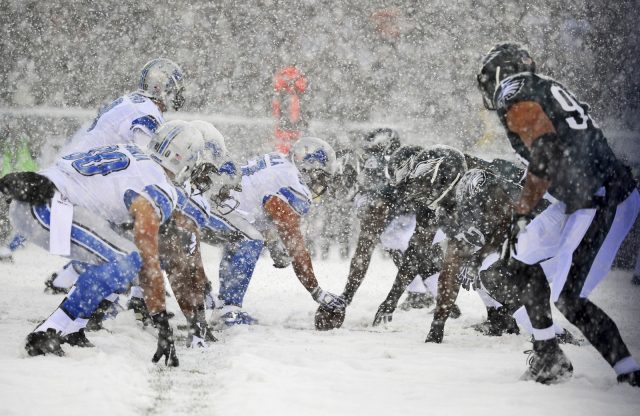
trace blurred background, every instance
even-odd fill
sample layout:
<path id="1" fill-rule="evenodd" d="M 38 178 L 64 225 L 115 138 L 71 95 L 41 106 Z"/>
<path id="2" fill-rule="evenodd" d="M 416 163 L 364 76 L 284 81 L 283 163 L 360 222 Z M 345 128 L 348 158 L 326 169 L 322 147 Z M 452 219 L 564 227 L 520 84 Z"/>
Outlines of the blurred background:
<path id="1" fill-rule="evenodd" d="M 299 130 L 331 140 L 338 147 L 355 145 L 365 131 L 384 126 L 396 128 L 404 142 L 420 144 L 447 143 L 488 158 L 499 155 L 510 159 L 513 154 L 495 115 L 484 110 L 474 81 L 481 58 L 497 41 L 514 40 L 528 46 L 542 73 L 558 79 L 591 107 L 593 116 L 605 130 L 614 149 L 638 171 L 640 126 L 640 4 L 638 0 L 606 1 L 602 0 L 559 2 L 551 0 L 509 1 L 470 0 L 446 1 L 390 0 L 386 1 L 354 0 L 341 2 L 320 0 L 188 1 L 58 0 L 54 1 L 0 0 L 0 51 L 0 139 L 4 173 L 31 156 L 35 163 L 47 164 L 60 144 L 82 125 L 91 121 L 102 105 L 135 88 L 140 69 L 148 60 L 162 55 L 181 65 L 187 77 L 187 102 L 183 113 L 169 113 L 167 118 L 207 118 L 226 136 L 230 150 L 243 158 L 274 149 L 274 103 L 287 104 L 274 85 L 277 72 L 292 66 L 305 77 L 305 87 L 295 93 L 300 107 Z"/>

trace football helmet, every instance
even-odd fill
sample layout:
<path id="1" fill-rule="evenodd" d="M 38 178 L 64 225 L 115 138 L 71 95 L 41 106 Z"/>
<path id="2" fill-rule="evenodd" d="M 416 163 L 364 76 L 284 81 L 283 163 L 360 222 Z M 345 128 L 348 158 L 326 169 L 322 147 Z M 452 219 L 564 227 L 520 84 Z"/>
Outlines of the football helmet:
<path id="1" fill-rule="evenodd" d="M 141 72 L 138 88 L 140 94 L 152 99 L 160 102 L 167 108 L 170 104 L 175 111 L 179 110 L 185 104 L 184 92 L 183 73 L 180 67 L 171 60 L 163 58 L 158 58 L 150 61 L 145 64 Z"/>
<path id="2" fill-rule="evenodd" d="M 421 150 L 415 147 L 406 148 L 393 154 L 389 164 L 388 171 L 392 185 L 398 189 L 398 194 L 408 202 L 433 209 L 453 190 L 467 168 L 466 162 L 463 153 L 456 149 L 445 145 L 436 145 Z"/>
<path id="3" fill-rule="evenodd" d="M 523 72 L 529 72 L 534 73 L 536 69 L 536 65 L 529 52 L 520 45 L 515 43 L 501 43 L 493 47 L 485 56 L 482 61 L 482 65 L 480 71 L 477 75 L 478 88 L 482 94 L 484 106 L 491 111 L 496 109 L 494 98 L 495 92 L 499 84 L 503 79 L 515 74 Z"/>
<path id="4" fill-rule="evenodd" d="M 207 197 L 218 211 L 224 215 L 234 210 L 240 203 L 230 195 L 232 190 L 241 191 L 241 176 L 235 163 L 229 156 L 223 135 L 209 122 L 197 120 L 190 123 L 202 133 L 204 140 L 204 152 L 202 161 L 194 170 L 191 176 L 191 184 Z"/>
<path id="5" fill-rule="evenodd" d="M 365 154 L 375 154 L 385 156 L 389 156 L 401 146 L 399 135 L 396 130 L 389 128 L 379 128 L 370 132 L 366 135 L 362 144 L 362 149 Z"/>
<path id="6" fill-rule="evenodd" d="M 297 168 L 301 175 L 302 180 L 310 189 L 313 197 L 318 197 L 326 191 L 329 181 L 336 170 L 336 154 L 332 147 L 324 140 L 314 137 L 301 137 L 292 147 L 290 153 L 291 160 Z"/>
<path id="7" fill-rule="evenodd" d="M 174 175 L 173 181 L 178 184 L 182 184 L 185 180 L 189 178 L 195 167 L 202 159 L 205 146 L 202 135 L 198 129 L 185 121 L 176 120 L 167 122 L 160 127 L 149 142 L 148 149 L 150 157 L 168 171 Z"/>

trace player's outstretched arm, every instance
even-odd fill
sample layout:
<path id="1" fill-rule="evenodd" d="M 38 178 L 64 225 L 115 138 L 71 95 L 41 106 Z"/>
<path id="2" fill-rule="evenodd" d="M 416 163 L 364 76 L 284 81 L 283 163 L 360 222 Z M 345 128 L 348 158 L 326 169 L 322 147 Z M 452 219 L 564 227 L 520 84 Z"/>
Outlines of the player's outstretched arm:
<path id="1" fill-rule="evenodd" d="M 460 284 L 457 277 L 463 258 L 459 243 L 455 240 L 449 240 L 450 242 L 447 248 L 441 272 L 438 281 L 438 294 L 433 319 L 429 333 L 425 342 L 430 342 L 441 343 L 443 338 L 444 325 L 457 298 L 459 292 Z"/>
<path id="2" fill-rule="evenodd" d="M 143 290 L 146 303 L 155 325 L 158 329 L 158 339 L 157 350 L 152 358 L 152 362 L 157 362 L 164 357 L 166 366 L 178 366 L 179 362 L 176 354 L 172 328 L 169 323 L 169 318 L 166 312 L 164 287 L 164 283 L 160 267 L 158 243 L 158 235 L 160 223 L 160 219 L 151 203 L 142 197 L 137 197 L 131 204 L 130 211 L 134 219 L 134 241 L 140 253 L 143 263 L 139 276 L 140 284 Z"/>
<path id="3" fill-rule="evenodd" d="M 346 304 L 342 298 L 321 289 L 314 274 L 310 255 L 307 249 L 300 227 L 300 216 L 285 202 L 279 198 L 273 196 L 268 199 L 264 205 L 265 211 L 275 224 L 281 239 L 292 259 L 293 268 L 299 280 L 319 305 L 329 311 L 340 310 L 344 310 Z"/>
<path id="4" fill-rule="evenodd" d="M 367 272 L 374 249 L 385 226 L 388 213 L 388 208 L 386 204 L 385 203 L 375 204 L 368 208 L 360 218 L 361 228 L 354 254 L 350 264 L 349 272 L 346 285 L 342 295 L 348 304 L 352 301 L 353 297 L 360 286 Z"/>

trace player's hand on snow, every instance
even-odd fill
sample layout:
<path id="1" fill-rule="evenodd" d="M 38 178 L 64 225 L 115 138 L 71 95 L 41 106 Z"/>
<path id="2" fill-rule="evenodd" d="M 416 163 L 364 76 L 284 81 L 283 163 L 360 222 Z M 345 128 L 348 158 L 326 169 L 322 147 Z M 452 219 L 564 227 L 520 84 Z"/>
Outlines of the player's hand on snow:
<path id="1" fill-rule="evenodd" d="M 323 290 L 318 286 L 310 292 L 313 298 L 320 306 L 329 311 L 334 311 L 345 310 L 347 305 L 345 299 L 341 296 L 336 295 L 330 292 Z"/>
<path id="2" fill-rule="evenodd" d="M 378 326 L 381 324 L 386 324 L 391 322 L 393 317 L 393 313 L 395 309 L 394 305 L 390 305 L 385 302 L 383 302 L 379 307 L 377 311 L 373 321 L 372 326 Z"/>
<path id="3" fill-rule="evenodd" d="M 444 334 L 444 323 L 440 322 L 434 320 L 431 325 L 431 327 L 426 339 L 424 343 L 442 343 Z"/>
<path id="4" fill-rule="evenodd" d="M 155 326 L 158 330 L 158 338 L 157 349 L 152 359 L 152 362 L 156 363 L 163 357 L 165 357 L 165 363 L 167 366 L 176 367 L 179 365 L 179 361 L 177 357 L 176 352 L 173 334 L 173 331 L 169 323 L 169 317 L 166 311 L 164 311 L 152 316 L 153 321 Z"/>

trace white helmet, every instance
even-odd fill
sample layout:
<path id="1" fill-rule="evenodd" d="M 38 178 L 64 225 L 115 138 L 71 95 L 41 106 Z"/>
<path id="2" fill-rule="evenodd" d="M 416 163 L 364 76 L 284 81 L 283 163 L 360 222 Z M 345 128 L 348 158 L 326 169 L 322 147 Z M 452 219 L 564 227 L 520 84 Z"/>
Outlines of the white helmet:
<path id="1" fill-rule="evenodd" d="M 310 188 L 314 197 L 322 195 L 326 190 L 331 176 L 335 173 L 336 167 L 336 154 L 332 147 L 324 140 L 314 137 L 303 137 L 296 142 L 291 149 L 290 153 L 291 159 L 299 171 L 305 184 Z"/>
<path id="2" fill-rule="evenodd" d="M 181 184 L 188 178 L 196 165 L 201 161 L 204 150 L 204 141 L 199 130 L 187 122 L 176 120 L 163 124 L 156 132 L 152 138 L 148 146 L 150 157 L 168 171 L 174 174 L 174 182 Z"/>
<path id="3" fill-rule="evenodd" d="M 202 162 L 191 176 L 192 184 L 207 196 L 220 213 L 226 214 L 232 211 L 238 206 L 239 202 L 230 195 L 231 190 L 241 191 L 241 177 L 239 170 L 227 151 L 224 137 L 211 123 L 200 120 L 190 122 L 203 134 L 205 149 Z"/>
<path id="4" fill-rule="evenodd" d="M 145 64 L 141 72 L 139 83 L 139 93 L 150 98 L 161 102 L 167 107 L 170 103 L 174 110 L 178 110 L 184 105 L 185 99 L 183 95 L 184 90 L 183 79 L 183 73 L 179 66 L 171 60 L 163 58 L 158 58 L 150 61 Z"/>

